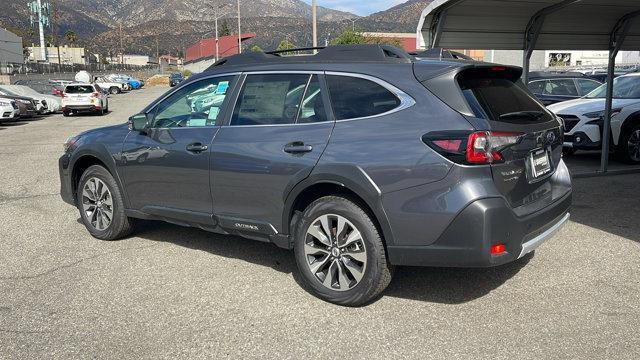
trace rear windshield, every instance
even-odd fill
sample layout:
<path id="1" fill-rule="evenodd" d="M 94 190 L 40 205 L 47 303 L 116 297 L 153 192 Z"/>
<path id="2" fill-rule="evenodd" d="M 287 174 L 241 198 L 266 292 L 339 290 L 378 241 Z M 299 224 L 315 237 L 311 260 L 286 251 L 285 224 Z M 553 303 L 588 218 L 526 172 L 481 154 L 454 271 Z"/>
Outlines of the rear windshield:
<path id="1" fill-rule="evenodd" d="M 67 86 L 65 89 L 65 93 L 72 94 L 89 94 L 94 92 L 94 89 L 92 85 L 70 85 L 72 86 Z"/>
<path id="2" fill-rule="evenodd" d="M 466 101 L 476 117 L 495 121 L 512 122 L 545 122 L 551 120 L 551 116 L 541 104 L 534 99 L 530 93 L 519 81 L 505 78 L 494 77 L 461 76 L 458 81 Z"/>

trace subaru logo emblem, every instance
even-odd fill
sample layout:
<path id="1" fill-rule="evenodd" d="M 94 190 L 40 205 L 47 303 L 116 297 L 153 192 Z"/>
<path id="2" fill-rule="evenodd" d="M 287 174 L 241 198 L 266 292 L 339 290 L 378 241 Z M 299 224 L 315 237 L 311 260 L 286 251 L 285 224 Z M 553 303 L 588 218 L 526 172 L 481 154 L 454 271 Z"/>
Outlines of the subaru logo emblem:
<path id="1" fill-rule="evenodd" d="M 546 136 L 548 145 L 549 144 L 553 144 L 555 142 L 556 138 L 556 136 L 554 132 L 548 132 Z"/>

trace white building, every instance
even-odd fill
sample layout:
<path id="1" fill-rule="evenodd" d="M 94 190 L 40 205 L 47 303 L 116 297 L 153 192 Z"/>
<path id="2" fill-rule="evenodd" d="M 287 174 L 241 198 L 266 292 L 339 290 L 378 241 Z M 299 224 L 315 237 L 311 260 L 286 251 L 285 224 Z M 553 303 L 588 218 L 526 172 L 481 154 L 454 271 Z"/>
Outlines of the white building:
<path id="1" fill-rule="evenodd" d="M 29 53 L 29 61 L 38 62 L 45 62 L 57 64 L 57 63 L 66 64 L 86 64 L 85 53 L 85 48 L 72 47 L 66 46 L 54 47 L 46 47 L 46 59 L 42 59 L 40 49 L 38 46 L 28 47 Z M 59 60 L 58 57 L 58 48 L 59 50 Z"/>
<path id="2" fill-rule="evenodd" d="M 600 67 L 607 66 L 608 60 L 608 51 L 583 51 L 561 50 L 550 50 L 548 51 L 534 51 L 531 60 L 530 66 L 531 70 L 541 70 L 545 68 L 566 66 L 577 67 L 584 67 L 595 66 Z M 484 61 L 508 65 L 522 66 L 523 62 L 523 51 L 515 50 L 484 50 Z M 629 65 L 636 64 L 640 65 L 640 51 L 621 51 L 616 58 L 616 63 L 620 65 L 629 64 Z"/>

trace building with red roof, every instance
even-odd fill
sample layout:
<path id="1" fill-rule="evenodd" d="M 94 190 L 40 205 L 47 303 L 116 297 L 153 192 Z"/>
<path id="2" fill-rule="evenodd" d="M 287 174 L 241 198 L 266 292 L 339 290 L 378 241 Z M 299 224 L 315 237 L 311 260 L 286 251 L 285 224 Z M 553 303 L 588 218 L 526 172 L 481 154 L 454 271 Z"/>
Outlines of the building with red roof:
<path id="1" fill-rule="evenodd" d="M 190 46 L 185 51 L 185 62 L 190 62 L 205 58 L 211 58 L 216 56 L 215 36 L 211 38 L 205 38 Z M 223 36 L 218 38 L 219 42 L 218 41 L 219 57 L 221 58 L 233 55 L 238 54 L 238 35 L 230 35 L 228 36 Z M 256 36 L 256 33 L 243 33 L 240 38 L 243 42 Z"/>

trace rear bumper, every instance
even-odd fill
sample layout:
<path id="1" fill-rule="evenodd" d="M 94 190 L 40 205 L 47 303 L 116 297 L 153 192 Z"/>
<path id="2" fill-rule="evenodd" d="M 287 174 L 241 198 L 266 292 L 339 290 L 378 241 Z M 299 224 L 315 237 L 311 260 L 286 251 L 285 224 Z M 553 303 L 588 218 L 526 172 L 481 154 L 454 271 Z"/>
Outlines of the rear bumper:
<path id="1" fill-rule="evenodd" d="M 525 217 L 517 217 L 502 198 L 490 198 L 478 200 L 466 207 L 455 219 L 435 243 L 427 246 L 389 246 L 387 249 L 390 261 L 393 265 L 460 267 L 490 267 L 504 264 L 515 260 L 534 250 L 560 230 L 568 220 L 573 195 L 569 192 L 556 202 L 539 211 Z M 490 247 L 496 244 L 504 244 L 505 252 L 496 256 L 490 254 Z"/>
<path id="2" fill-rule="evenodd" d="M 96 105 L 67 105 L 62 108 L 62 111 L 72 111 L 70 110 L 77 111 L 95 111 L 100 110 L 101 107 Z"/>

